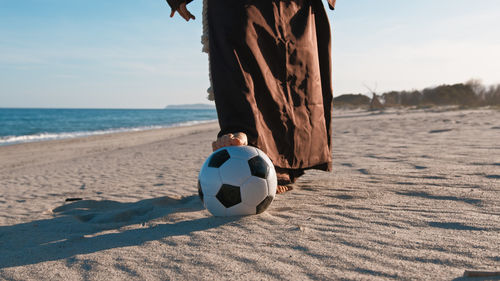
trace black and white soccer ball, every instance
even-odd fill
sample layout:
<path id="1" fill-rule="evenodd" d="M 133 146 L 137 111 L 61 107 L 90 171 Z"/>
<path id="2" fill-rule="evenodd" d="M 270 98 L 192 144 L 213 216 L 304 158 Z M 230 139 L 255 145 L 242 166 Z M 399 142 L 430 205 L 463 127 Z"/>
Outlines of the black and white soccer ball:
<path id="1" fill-rule="evenodd" d="M 269 157 L 263 152 L 255 147 L 247 146 L 232 146 L 221 148 L 211 154 L 207 159 L 201 169 L 199 174 L 198 189 L 199 195 L 205 206 L 214 216 L 230 216 L 259 214 L 267 209 L 275 197 L 277 185 L 277 179 L 275 169 Z"/>

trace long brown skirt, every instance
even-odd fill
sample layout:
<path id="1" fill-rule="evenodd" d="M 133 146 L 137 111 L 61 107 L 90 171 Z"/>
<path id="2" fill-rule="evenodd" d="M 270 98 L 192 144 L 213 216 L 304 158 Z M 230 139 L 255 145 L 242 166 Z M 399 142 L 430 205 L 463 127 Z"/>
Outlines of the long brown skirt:
<path id="1" fill-rule="evenodd" d="M 279 170 L 290 171 L 290 174 L 300 175 L 304 169 L 331 170 L 331 128 L 332 100 L 330 42 L 330 28 L 327 16 L 321 0 L 209 0 L 208 13 L 211 74 L 217 111 L 221 130 L 219 136 L 229 133 L 242 132 L 248 134 L 249 144 L 259 148 L 267 154 Z"/>

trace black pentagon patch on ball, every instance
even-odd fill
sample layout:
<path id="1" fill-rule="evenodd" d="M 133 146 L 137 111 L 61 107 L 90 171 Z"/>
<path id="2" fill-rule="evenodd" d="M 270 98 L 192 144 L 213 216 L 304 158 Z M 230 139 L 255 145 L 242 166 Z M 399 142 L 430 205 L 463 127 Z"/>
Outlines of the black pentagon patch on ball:
<path id="1" fill-rule="evenodd" d="M 204 202 L 204 195 L 201 188 L 201 184 L 199 180 L 198 181 L 198 194 L 202 202 Z"/>
<path id="2" fill-rule="evenodd" d="M 230 156 L 227 150 L 225 149 L 217 152 L 212 155 L 209 161 L 208 167 L 217 168 L 218 168 L 224 164 L 230 157 Z"/>
<path id="3" fill-rule="evenodd" d="M 223 184 L 217 194 L 216 197 L 219 201 L 221 203 L 227 208 L 234 206 L 242 202 L 241 197 L 240 189 L 239 187 L 226 184 Z"/>
<path id="4" fill-rule="evenodd" d="M 265 211 L 270 205 L 274 198 L 273 196 L 267 196 L 262 202 L 257 205 L 256 210 L 256 214 L 259 214 Z"/>
<path id="5" fill-rule="evenodd" d="M 256 156 L 248 160 L 248 162 L 251 172 L 252 175 L 258 177 L 265 179 L 266 179 L 269 173 L 270 168 L 266 161 L 261 157 L 260 156 Z"/>

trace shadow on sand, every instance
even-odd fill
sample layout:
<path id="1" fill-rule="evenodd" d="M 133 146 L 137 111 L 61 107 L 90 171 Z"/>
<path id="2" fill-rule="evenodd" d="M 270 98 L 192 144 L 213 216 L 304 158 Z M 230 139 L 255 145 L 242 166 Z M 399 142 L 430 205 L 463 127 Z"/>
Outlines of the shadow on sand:
<path id="1" fill-rule="evenodd" d="M 492 277 L 459 277 L 451 280 L 454 281 L 487 281 L 500 280 L 500 276 L 496 276 Z"/>
<path id="2" fill-rule="evenodd" d="M 58 207 L 53 210 L 55 217 L 51 219 L 41 220 L 9 226 L 0 226 L 0 269 L 62 259 L 81 254 L 87 254 L 114 248 L 140 245 L 146 242 L 173 236 L 184 235 L 221 226 L 237 219 L 229 217 L 220 218 L 214 217 L 206 217 L 169 223 L 164 220 L 153 221 L 174 213 L 184 213 L 201 211 L 203 207 L 197 195 L 177 199 L 165 197 L 143 200 L 133 203 L 122 203 L 108 200 L 104 201 L 85 200 L 75 202 Z"/>

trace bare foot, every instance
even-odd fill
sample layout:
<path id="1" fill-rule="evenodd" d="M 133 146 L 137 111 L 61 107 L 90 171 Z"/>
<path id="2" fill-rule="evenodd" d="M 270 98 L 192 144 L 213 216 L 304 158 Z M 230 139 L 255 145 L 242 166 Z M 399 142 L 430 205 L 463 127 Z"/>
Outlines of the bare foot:
<path id="1" fill-rule="evenodd" d="M 212 143 L 213 152 L 214 151 L 220 148 L 228 146 L 241 146 L 248 145 L 248 142 L 246 134 L 241 132 L 238 132 L 238 133 L 231 134 L 233 133 L 226 134 L 222 136 Z"/>
<path id="2" fill-rule="evenodd" d="M 282 194 L 293 189 L 291 186 L 279 185 L 277 187 L 276 194 Z"/>

